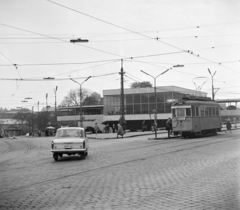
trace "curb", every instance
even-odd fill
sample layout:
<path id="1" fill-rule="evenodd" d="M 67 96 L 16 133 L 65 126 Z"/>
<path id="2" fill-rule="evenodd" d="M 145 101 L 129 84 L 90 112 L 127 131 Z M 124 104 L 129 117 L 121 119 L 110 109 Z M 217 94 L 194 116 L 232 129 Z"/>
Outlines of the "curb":
<path id="1" fill-rule="evenodd" d="M 117 138 L 118 137 L 107 137 L 103 138 L 93 137 L 88 137 L 88 139 L 103 140 L 118 139 L 122 139 L 121 137 Z M 132 136 L 128 136 L 122 137 L 125 138 L 131 138 L 140 136 L 153 135 L 154 135 L 154 131 L 153 133 L 140 134 L 130 135 Z M 168 133 L 166 132 L 162 132 L 161 133 L 157 133 L 157 134 Z"/>

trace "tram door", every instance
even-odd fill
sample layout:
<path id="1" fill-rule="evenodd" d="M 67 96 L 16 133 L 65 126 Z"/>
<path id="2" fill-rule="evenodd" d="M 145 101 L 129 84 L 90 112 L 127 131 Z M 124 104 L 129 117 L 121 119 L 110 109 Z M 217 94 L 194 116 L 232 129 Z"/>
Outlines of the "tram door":
<path id="1" fill-rule="evenodd" d="M 191 108 L 192 110 L 191 109 L 192 113 L 192 125 L 195 133 L 196 132 L 200 132 L 201 130 L 201 123 L 199 111 L 199 106 L 194 106 L 194 104 Z"/>

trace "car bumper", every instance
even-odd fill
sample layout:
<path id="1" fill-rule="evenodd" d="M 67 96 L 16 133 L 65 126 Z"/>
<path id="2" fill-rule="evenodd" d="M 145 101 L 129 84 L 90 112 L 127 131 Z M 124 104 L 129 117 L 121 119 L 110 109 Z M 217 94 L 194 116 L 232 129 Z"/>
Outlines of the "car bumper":
<path id="1" fill-rule="evenodd" d="M 72 150 L 68 149 L 70 150 L 62 149 L 55 149 L 53 150 L 52 148 L 51 152 L 54 153 L 60 153 L 69 154 L 73 154 L 87 151 L 87 149 L 70 149 Z"/>

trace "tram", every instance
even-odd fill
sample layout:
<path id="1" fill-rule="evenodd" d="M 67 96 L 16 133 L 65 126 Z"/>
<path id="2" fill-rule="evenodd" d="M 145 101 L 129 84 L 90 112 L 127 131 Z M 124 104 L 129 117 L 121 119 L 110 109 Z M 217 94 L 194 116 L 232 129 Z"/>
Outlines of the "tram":
<path id="1" fill-rule="evenodd" d="M 221 118 L 220 105 L 214 101 L 207 97 L 199 97 L 184 95 L 181 101 L 177 102 L 171 107 L 172 113 L 172 130 L 174 135 L 180 135 L 185 138 L 188 137 L 193 137 L 197 135 L 203 135 L 207 134 L 214 133 L 221 131 Z"/>

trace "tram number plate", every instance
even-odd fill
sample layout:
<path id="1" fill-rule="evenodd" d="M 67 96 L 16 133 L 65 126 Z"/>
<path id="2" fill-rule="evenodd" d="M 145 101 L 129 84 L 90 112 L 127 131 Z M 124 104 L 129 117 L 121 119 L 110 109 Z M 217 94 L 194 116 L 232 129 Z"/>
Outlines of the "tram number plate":
<path id="1" fill-rule="evenodd" d="M 67 145 L 63 148 L 68 149 L 72 149 L 72 146 L 69 146 Z"/>

